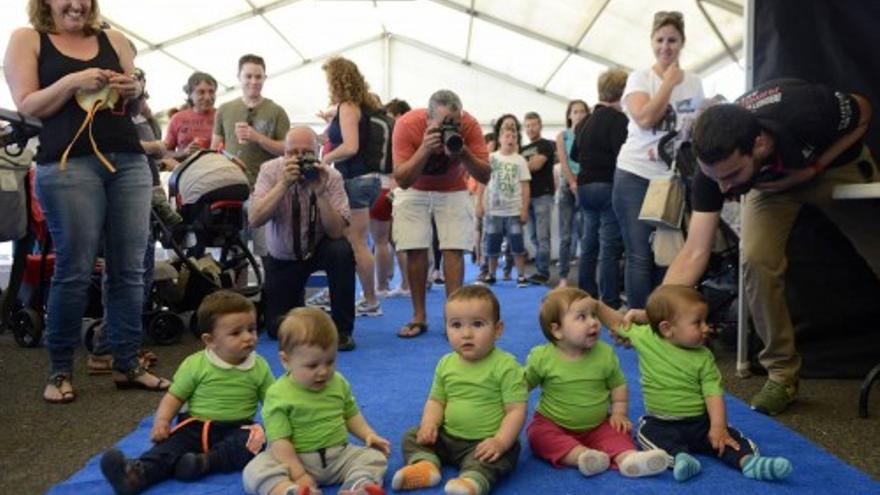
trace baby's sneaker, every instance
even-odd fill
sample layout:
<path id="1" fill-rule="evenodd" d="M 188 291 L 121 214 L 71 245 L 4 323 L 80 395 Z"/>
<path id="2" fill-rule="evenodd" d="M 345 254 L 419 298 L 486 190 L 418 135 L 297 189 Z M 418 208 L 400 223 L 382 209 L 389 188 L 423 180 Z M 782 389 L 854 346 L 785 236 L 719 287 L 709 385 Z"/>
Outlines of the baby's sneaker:
<path id="1" fill-rule="evenodd" d="M 580 454 L 577 459 L 579 471 L 585 476 L 591 476 L 606 471 L 610 465 L 610 457 L 605 453 L 597 450 L 589 449 Z"/>
<path id="2" fill-rule="evenodd" d="M 144 488 L 143 471 L 143 466 L 139 460 L 127 458 L 120 450 L 113 448 L 104 453 L 100 462 L 100 468 L 102 473 L 110 484 L 117 495 L 133 495 L 138 493 Z"/>
<path id="3" fill-rule="evenodd" d="M 648 451 L 633 452 L 620 462 L 619 467 L 620 472 L 623 476 L 632 477 L 639 477 L 650 476 L 662 473 L 668 468 L 668 457 L 665 451 L 660 449 L 646 450 Z"/>

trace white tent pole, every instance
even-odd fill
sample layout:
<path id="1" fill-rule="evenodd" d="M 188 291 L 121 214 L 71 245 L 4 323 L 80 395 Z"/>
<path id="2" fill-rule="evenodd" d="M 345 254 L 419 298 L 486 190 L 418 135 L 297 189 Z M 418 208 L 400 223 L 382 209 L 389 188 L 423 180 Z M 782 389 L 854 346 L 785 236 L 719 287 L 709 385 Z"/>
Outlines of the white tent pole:
<path id="1" fill-rule="evenodd" d="M 610 1 L 611 0 L 605 0 L 580 35 L 574 45 L 575 46 L 579 46 L 583 41 Z M 545 89 L 565 63 L 569 60 L 572 54 L 570 51 L 560 62 L 554 70 L 549 75 L 541 86 L 541 89 Z"/>
<path id="2" fill-rule="evenodd" d="M 745 217 L 741 215 L 739 252 L 738 299 L 737 349 L 736 366 L 736 375 L 741 378 L 746 378 L 750 376 L 748 355 L 749 323 L 749 316 L 744 283 L 744 258 L 742 237 L 747 234 L 747 227 Z M 745 7 L 746 28 L 744 37 L 746 66 L 745 70 L 746 78 L 746 90 L 752 89 L 754 83 L 753 62 L 754 64 L 755 0 L 747 0 Z"/>

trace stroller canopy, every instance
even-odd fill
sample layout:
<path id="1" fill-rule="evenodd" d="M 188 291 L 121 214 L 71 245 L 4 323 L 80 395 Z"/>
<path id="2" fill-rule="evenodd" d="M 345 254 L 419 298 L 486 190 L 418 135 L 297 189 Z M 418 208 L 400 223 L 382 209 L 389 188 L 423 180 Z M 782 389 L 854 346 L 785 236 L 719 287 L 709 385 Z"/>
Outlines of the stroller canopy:
<path id="1" fill-rule="evenodd" d="M 240 167 L 220 153 L 212 151 L 201 151 L 192 156 L 175 169 L 169 181 L 169 185 L 176 193 L 181 202 L 179 206 L 197 203 L 204 196 L 214 191 L 231 186 L 242 185 L 242 190 L 248 190 L 249 186 L 247 177 Z M 228 199 L 247 200 L 247 194 L 243 197 L 229 198 Z"/>

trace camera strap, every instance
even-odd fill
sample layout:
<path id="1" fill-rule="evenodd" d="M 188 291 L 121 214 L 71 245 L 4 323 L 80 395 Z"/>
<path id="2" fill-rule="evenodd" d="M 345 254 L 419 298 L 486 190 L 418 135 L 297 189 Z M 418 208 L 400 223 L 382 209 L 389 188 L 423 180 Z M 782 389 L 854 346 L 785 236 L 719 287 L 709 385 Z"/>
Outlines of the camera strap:
<path id="1" fill-rule="evenodd" d="M 316 196 L 314 192 L 310 192 L 308 209 L 307 244 L 307 250 L 305 254 L 302 252 L 301 207 L 299 196 L 300 189 L 298 185 L 297 190 L 292 199 L 292 206 L 293 248 L 295 256 L 299 260 L 307 260 L 314 254 L 316 241 L 316 228 L 318 213 L 317 211 Z"/>

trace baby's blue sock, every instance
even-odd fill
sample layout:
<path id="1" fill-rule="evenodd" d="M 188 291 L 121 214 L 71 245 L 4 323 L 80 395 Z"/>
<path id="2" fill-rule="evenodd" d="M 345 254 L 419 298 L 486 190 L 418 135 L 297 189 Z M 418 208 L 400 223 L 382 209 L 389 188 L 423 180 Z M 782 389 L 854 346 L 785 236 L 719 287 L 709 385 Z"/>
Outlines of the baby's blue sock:
<path id="1" fill-rule="evenodd" d="M 701 469 L 701 464 L 697 459 L 687 453 L 681 452 L 675 456 L 674 466 L 673 471 L 674 479 L 680 482 L 685 481 L 698 474 Z"/>
<path id="2" fill-rule="evenodd" d="M 749 455 L 746 459 L 742 467 L 742 472 L 747 478 L 767 481 L 780 480 L 790 475 L 794 468 L 789 461 L 782 457 L 763 457 L 756 455 Z"/>

